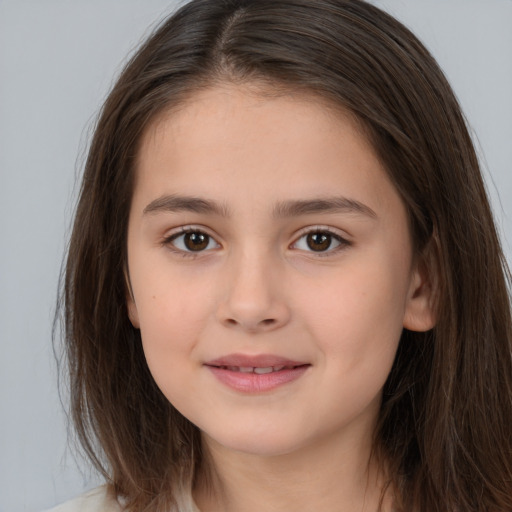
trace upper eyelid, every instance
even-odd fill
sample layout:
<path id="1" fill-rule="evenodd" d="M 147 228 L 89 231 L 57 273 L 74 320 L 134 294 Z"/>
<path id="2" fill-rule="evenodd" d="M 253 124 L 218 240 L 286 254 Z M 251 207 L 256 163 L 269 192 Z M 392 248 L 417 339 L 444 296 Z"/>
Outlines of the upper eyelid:
<path id="1" fill-rule="evenodd" d="M 198 225 L 182 225 L 184 226 L 179 226 L 175 228 L 168 229 L 162 238 L 165 240 L 171 239 L 180 235 L 192 232 L 200 232 L 205 234 L 212 238 L 214 238 L 217 242 L 217 235 L 212 234 L 211 230 L 204 226 Z"/>
<path id="2" fill-rule="evenodd" d="M 310 233 L 321 232 L 326 232 L 330 234 L 348 242 L 350 237 L 348 233 L 342 230 L 328 226 L 324 225 L 312 225 L 299 229 L 295 236 L 294 243 L 305 235 Z"/>

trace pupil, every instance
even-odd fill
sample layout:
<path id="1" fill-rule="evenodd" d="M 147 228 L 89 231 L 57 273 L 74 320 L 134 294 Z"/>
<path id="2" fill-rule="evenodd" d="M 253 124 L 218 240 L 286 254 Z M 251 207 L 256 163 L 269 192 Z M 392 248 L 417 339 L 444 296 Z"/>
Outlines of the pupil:
<path id="1" fill-rule="evenodd" d="M 312 233 L 307 236 L 307 241 L 308 247 L 314 251 L 323 251 L 329 248 L 331 244 L 331 235 L 324 233 Z"/>
<path id="2" fill-rule="evenodd" d="M 185 244 L 188 249 L 192 251 L 199 251 L 204 249 L 208 246 L 209 240 L 209 236 L 205 234 L 201 233 L 193 232 L 195 233 L 187 233 L 185 236 Z"/>

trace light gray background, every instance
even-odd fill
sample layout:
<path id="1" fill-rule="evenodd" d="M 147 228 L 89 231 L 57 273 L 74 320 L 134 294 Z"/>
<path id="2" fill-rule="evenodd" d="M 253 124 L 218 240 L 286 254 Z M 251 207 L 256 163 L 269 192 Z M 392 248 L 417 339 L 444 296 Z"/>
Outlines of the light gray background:
<path id="1" fill-rule="evenodd" d="M 164 14 L 172 10 L 177 2 L 158 0 L 68 0 L 0 0 L 0 435 L 0 512 L 39 511 L 71 497 L 96 483 L 87 470 L 80 472 L 66 444 L 66 422 L 57 393 L 56 370 L 51 347 L 51 329 L 59 271 L 71 218 L 77 169 L 81 167 L 93 118 L 126 57 Z M 460 99 L 474 133 L 509 259 L 511 254 L 512 222 L 512 0 L 375 0 L 376 4 L 383 7 L 403 21 L 423 40 L 440 62 Z"/>

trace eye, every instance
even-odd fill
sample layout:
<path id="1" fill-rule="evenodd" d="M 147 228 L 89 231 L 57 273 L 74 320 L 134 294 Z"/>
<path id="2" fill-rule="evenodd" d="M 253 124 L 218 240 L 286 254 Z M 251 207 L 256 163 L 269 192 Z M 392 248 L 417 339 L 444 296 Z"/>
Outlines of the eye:
<path id="1" fill-rule="evenodd" d="M 333 253 L 351 244 L 341 236 L 326 229 L 316 229 L 302 235 L 293 245 L 292 247 L 306 252 L 325 253 Z"/>
<path id="2" fill-rule="evenodd" d="M 196 229 L 183 229 L 183 230 L 166 238 L 163 244 L 172 246 L 173 250 L 180 251 L 186 253 L 197 253 L 212 249 L 218 248 L 221 246 L 211 236 L 204 232 Z"/>

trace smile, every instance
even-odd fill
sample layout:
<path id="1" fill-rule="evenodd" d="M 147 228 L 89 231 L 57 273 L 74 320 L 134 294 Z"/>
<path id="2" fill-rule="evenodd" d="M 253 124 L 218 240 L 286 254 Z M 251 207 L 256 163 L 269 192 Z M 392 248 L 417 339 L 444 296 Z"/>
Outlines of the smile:
<path id="1" fill-rule="evenodd" d="M 311 364 L 282 358 L 277 356 L 267 355 L 250 356 L 238 354 L 233 354 L 208 362 L 204 365 L 218 381 L 229 388 L 238 392 L 253 394 L 268 392 L 297 380 L 306 373 Z"/>

